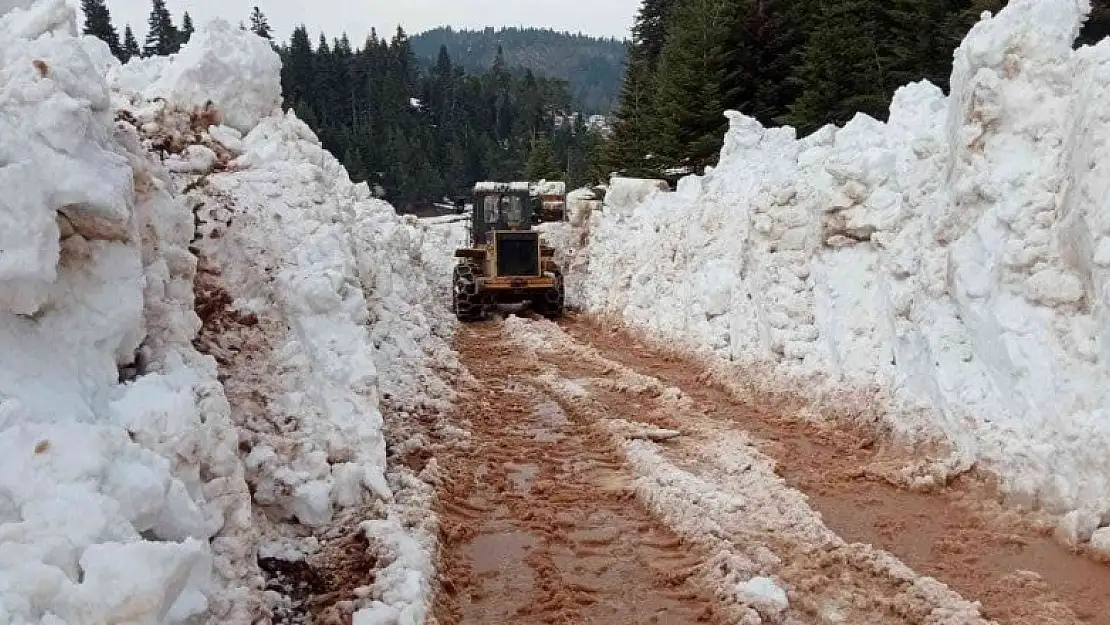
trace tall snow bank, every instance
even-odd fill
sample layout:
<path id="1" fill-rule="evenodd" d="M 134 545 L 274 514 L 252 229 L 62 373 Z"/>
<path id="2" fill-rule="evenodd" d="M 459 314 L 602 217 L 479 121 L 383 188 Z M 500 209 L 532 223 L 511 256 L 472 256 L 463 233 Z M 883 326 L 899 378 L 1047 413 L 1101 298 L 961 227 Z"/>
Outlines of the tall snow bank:
<path id="1" fill-rule="evenodd" d="M 248 132 L 264 118 L 279 110 L 282 102 L 280 78 L 281 60 L 267 40 L 233 26 L 225 20 L 217 19 L 203 24 L 177 54 L 167 57 L 155 57 L 130 62 L 109 76 L 114 87 L 140 92 L 145 100 L 163 98 L 181 108 L 204 108 L 210 104 L 220 112 L 224 124 L 244 133 Z"/>
<path id="2" fill-rule="evenodd" d="M 325 150 L 310 129 L 291 112 L 265 118 L 241 140 L 242 154 L 230 163 L 228 172 L 211 174 L 192 192 L 202 224 L 197 245 L 203 257 L 215 265 L 237 311 L 259 320 L 241 331 L 258 337 L 227 346 L 253 355 L 228 368 L 228 387 L 251 449 L 246 461 L 256 500 L 274 515 L 321 531 L 344 520 L 352 510 L 367 520 L 362 525 L 381 568 L 357 618 L 390 615 L 412 623 L 422 622 L 434 573 L 432 529 L 426 527 L 428 489 L 387 463 L 387 439 L 381 406 L 390 406 L 402 420 L 418 411 L 447 409 L 450 392 L 435 370 L 458 366 L 445 340 L 452 328 L 436 262 L 424 258 L 425 232 L 413 218 L 400 219 L 390 205 L 373 198 L 365 184 L 353 185 L 339 162 Z M 395 434 L 402 445 L 420 444 Z"/>
<path id="3" fill-rule="evenodd" d="M 1071 45 L 1089 8 L 1086 0 L 1013 0 L 1004 11 L 976 25 L 956 52 L 950 99 L 928 83 L 910 84 L 897 92 L 886 124 L 860 114 L 843 128 L 828 127 L 799 141 L 791 128 L 766 129 L 750 118 L 733 113 L 718 167 L 705 176 L 684 178 L 675 193 L 653 193 L 637 204 L 612 200 L 590 223 L 582 300 L 592 311 L 618 315 L 629 323 L 761 373 L 750 381 L 762 390 L 806 390 L 830 407 L 857 392 L 858 408 L 881 412 L 895 436 L 912 441 L 943 439 L 955 449 L 948 468 L 957 471 L 977 463 L 996 471 L 1015 500 L 1059 510 L 1110 502 L 1110 345 L 1109 286 L 1110 210 L 1107 195 L 1110 42 L 1072 52 Z"/>
<path id="4" fill-rule="evenodd" d="M 455 250 L 469 245 L 471 224 L 469 215 L 423 218 L 418 220 L 418 226 L 422 232 L 422 256 L 427 260 L 432 271 L 429 277 L 435 282 L 443 301 L 450 301 L 452 285 L 452 273 L 457 261 L 454 255 Z"/>
<path id="5" fill-rule="evenodd" d="M 209 617 L 215 622 L 248 623 L 256 616 L 253 595 L 249 495 L 236 451 L 237 440 L 213 362 L 197 353 L 190 342 L 198 326 L 192 299 L 193 256 L 187 250 L 192 226 L 188 212 L 170 196 L 164 171 L 151 162 L 133 129 L 113 126 L 107 86 L 97 66 L 99 51 L 77 36 L 74 10 L 60 0 L 10 5 L 0 20 L 0 228 L 0 623 L 186 623 Z"/>
<path id="6" fill-rule="evenodd" d="M 227 121 L 229 113 L 216 101 L 224 82 L 197 82 L 164 102 L 147 100 L 169 76 L 191 76 L 197 67 L 195 60 L 221 56 L 200 48 L 165 61 L 156 74 L 146 64 L 122 66 L 115 71 L 118 100 L 150 146 L 166 149 L 166 163 L 194 211 L 198 228 L 193 245 L 201 259 L 200 289 L 205 321 L 201 342 L 219 361 L 234 420 L 240 426 L 247 477 L 260 510 L 261 555 L 292 559 L 328 558 L 320 539 L 364 532 L 378 567 L 373 586 L 358 593 L 362 600 L 342 596 L 335 600 L 361 610 L 358 618 L 400 618 L 402 622 L 422 622 L 433 578 L 434 520 L 430 514 L 431 487 L 411 471 L 390 462 L 388 443 L 410 450 L 422 445 L 405 427 L 414 414 L 446 409 L 450 392 L 436 370 L 458 366 L 445 340 L 452 328 L 439 261 L 424 257 L 426 230 L 413 219 L 400 219 L 390 205 L 373 198 L 366 184 L 353 185 L 343 167 L 292 112 L 253 119 L 246 134 L 231 126 L 208 125 L 210 112 Z M 197 41 L 218 48 L 228 44 L 212 34 Z M 195 104 L 212 99 L 213 110 L 197 116 Z M 387 431 L 383 407 L 391 408 L 397 422 Z M 228 88 L 227 102 L 250 100 Z M 244 55 L 248 73 L 260 64 Z M 278 81 L 277 67 L 262 82 Z M 228 75 L 244 74 L 229 64 Z"/>

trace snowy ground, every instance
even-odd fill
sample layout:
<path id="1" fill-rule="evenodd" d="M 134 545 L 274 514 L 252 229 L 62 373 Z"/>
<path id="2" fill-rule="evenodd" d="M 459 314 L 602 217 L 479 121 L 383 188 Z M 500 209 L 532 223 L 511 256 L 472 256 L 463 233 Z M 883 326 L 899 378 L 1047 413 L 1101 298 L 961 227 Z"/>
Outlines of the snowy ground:
<path id="1" fill-rule="evenodd" d="M 363 542 L 365 564 L 378 570 L 367 587 L 349 580 L 350 599 L 332 607 L 362 622 L 421 623 L 429 596 L 436 525 L 428 513 L 432 492 L 425 479 L 389 461 L 390 445 L 420 446 L 408 434 L 405 421 L 418 411 L 433 414 L 449 405 L 450 393 L 436 372 L 457 366 L 445 341 L 453 326 L 424 261 L 427 227 L 403 219 L 349 178 L 302 122 L 275 109 L 280 100 L 278 57 L 264 41 L 220 21 L 203 26 L 178 56 L 118 66 L 98 39 L 76 37 L 74 10 L 62 1 L 7 3 L 0 21 L 0 176 L 8 190 L 0 203 L 0 341 L 7 356 L 0 364 L 0 619 L 9 623 L 197 622 L 250 623 L 270 613 L 281 619 L 290 599 L 264 590 L 258 559 L 313 560 L 356 533 Z"/>
<path id="2" fill-rule="evenodd" d="M 590 239 L 584 248 L 564 250 L 581 290 L 573 296 L 593 313 L 615 317 L 667 341 L 708 354 L 723 363 L 722 376 L 753 393 L 806 393 L 815 413 L 867 422 L 908 443 L 942 441 L 951 451 L 928 465 L 906 470 L 905 481 L 923 483 L 977 466 L 997 473 L 1013 502 L 1061 512 L 1083 507 L 1081 526 L 1097 525 L 1110 498 L 1110 404 L 1107 288 L 1110 284 L 1110 214 L 1105 207 L 1107 94 L 1103 86 L 1110 71 L 1110 42 L 1073 51 L 1071 45 L 1087 10 L 1087 1 L 1014 0 L 1001 14 L 977 24 L 957 51 L 950 99 L 930 84 L 911 84 L 897 92 L 888 124 L 861 115 L 842 128 L 829 127 L 799 141 L 791 128 L 766 129 L 747 117 L 733 114 L 718 168 L 705 176 L 685 178 L 675 193 L 620 193 L 611 189 L 604 209 L 575 233 L 557 225 L 551 242 L 572 242 L 585 231 Z"/>

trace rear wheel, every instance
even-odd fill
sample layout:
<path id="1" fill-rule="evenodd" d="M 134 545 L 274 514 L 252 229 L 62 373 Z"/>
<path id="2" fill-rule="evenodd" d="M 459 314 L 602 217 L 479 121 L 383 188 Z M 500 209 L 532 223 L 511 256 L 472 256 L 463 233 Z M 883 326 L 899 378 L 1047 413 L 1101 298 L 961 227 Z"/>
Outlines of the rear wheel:
<path id="1" fill-rule="evenodd" d="M 564 280 L 560 270 L 556 268 L 551 271 L 555 278 L 555 285 L 551 288 L 541 294 L 535 301 L 533 306 L 538 313 L 549 319 L 555 319 L 563 316 L 565 305 L 565 297 Z"/>
<path id="2" fill-rule="evenodd" d="M 453 273 L 452 308 L 458 320 L 465 322 L 479 320 L 483 315 L 483 306 L 478 296 L 476 274 L 475 267 L 470 263 L 455 265 Z"/>

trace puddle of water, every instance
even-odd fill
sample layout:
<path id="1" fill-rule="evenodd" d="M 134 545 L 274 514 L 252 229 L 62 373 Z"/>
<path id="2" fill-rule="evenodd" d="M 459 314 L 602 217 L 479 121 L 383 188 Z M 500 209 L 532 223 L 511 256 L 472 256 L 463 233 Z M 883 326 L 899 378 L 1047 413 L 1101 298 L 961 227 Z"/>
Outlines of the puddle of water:
<path id="1" fill-rule="evenodd" d="M 518 574 L 521 569 L 528 570 L 523 562 L 529 550 L 536 545 L 536 539 L 530 534 L 523 532 L 507 532 L 501 533 L 480 535 L 473 540 L 467 548 L 468 554 L 471 560 L 474 573 L 479 574 L 499 572 Z"/>
<path id="2" fill-rule="evenodd" d="M 518 530 L 478 535 L 466 548 L 471 564 L 472 577 L 462 600 L 460 624 L 475 624 L 514 623 L 519 621 L 515 615 L 528 607 L 536 591 L 536 575 L 525 561 L 531 549 L 536 548 L 538 543 L 535 536 Z"/>

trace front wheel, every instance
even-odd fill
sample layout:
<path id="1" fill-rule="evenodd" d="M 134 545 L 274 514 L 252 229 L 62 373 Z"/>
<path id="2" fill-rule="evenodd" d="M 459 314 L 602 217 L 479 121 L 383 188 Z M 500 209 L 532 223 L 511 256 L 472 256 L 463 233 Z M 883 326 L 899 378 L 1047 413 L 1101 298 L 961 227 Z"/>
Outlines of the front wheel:
<path id="1" fill-rule="evenodd" d="M 453 273 L 452 308 L 458 320 L 463 322 L 479 320 L 483 314 L 483 307 L 478 296 L 476 279 L 474 268 L 468 264 L 455 266 Z"/>

